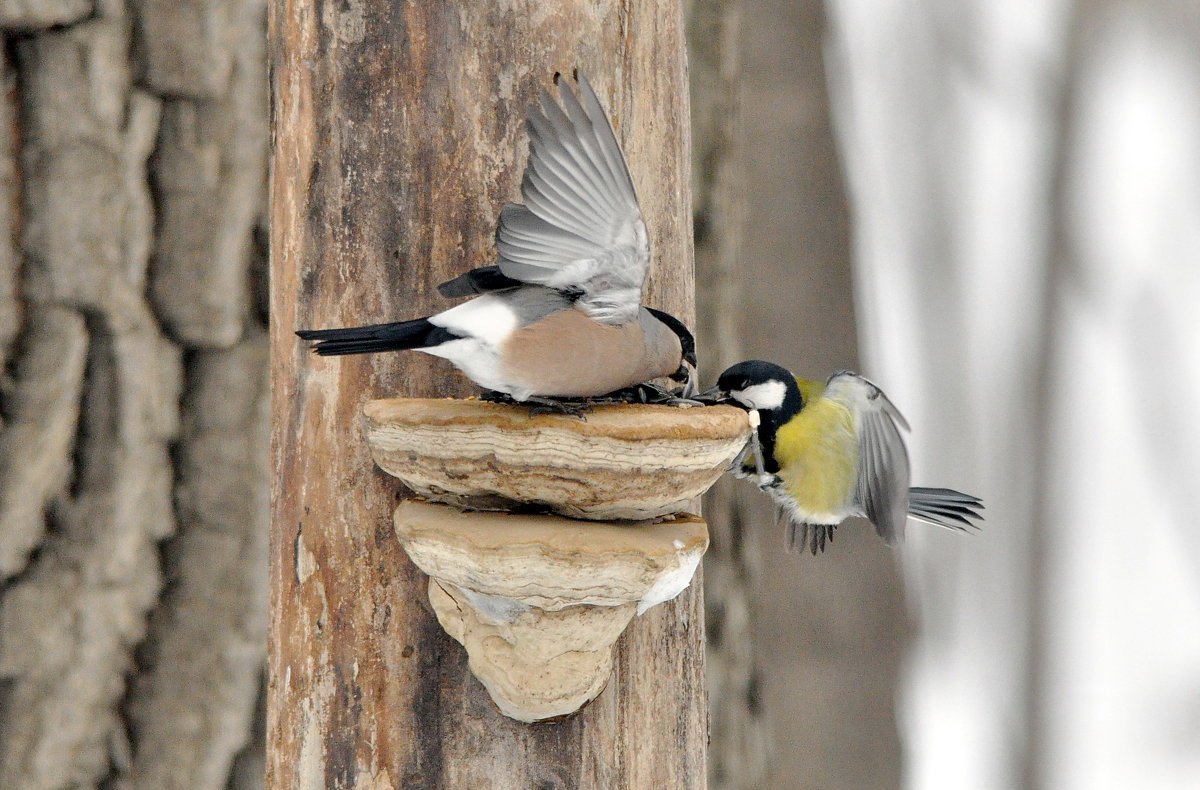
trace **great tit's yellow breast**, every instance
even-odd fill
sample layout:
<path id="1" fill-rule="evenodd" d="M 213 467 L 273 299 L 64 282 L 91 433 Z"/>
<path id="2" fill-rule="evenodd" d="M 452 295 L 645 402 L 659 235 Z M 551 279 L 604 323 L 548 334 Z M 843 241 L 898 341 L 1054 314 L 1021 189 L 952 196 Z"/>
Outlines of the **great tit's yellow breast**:
<path id="1" fill-rule="evenodd" d="M 780 467 L 778 474 L 786 491 L 795 501 L 800 511 L 812 517 L 815 524 L 827 519 L 840 521 L 852 504 L 857 482 L 859 455 L 854 416 L 845 406 L 819 397 L 807 403 L 801 411 L 777 431 L 774 455 Z"/>

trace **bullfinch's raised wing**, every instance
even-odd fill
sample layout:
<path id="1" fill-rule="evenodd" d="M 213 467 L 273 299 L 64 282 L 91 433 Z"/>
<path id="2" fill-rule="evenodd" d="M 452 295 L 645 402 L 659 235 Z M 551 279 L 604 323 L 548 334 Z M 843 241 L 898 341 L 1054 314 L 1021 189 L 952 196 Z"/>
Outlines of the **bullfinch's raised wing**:
<path id="1" fill-rule="evenodd" d="M 889 544 L 893 544 L 903 537 L 909 502 L 910 464 L 900 428 L 909 429 L 905 419 L 880 389 L 866 378 L 854 373 L 843 371 L 832 376 L 827 383 L 824 396 L 847 406 L 856 417 L 860 458 L 855 498 L 864 515 L 873 523 L 878 534 Z"/>
<path id="2" fill-rule="evenodd" d="M 576 296 L 576 304 L 599 322 L 617 325 L 636 320 L 650 257 L 648 235 L 625 159 L 597 97 L 585 79 L 580 76 L 578 99 L 562 79 L 559 84 L 560 105 L 544 93 L 539 108 L 531 109 L 528 120 L 530 152 L 521 190 L 526 205 L 509 204 L 502 209 L 497 234 L 500 273 L 514 280 L 551 287 Z"/>

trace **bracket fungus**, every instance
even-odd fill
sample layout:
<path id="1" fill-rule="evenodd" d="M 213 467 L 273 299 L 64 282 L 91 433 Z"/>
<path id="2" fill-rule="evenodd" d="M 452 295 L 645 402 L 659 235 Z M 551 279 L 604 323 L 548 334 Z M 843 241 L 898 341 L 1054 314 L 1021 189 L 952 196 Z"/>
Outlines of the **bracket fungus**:
<path id="1" fill-rule="evenodd" d="M 751 436 L 746 411 L 730 406 L 681 408 L 661 405 L 595 405 L 584 421 L 559 415 L 530 416 L 528 407 L 471 400 L 437 399 L 387 399 L 368 402 L 364 408 L 365 427 L 373 458 L 382 470 L 397 477 L 425 499 L 478 509 L 508 510 L 534 504 L 567 517 L 604 520 L 641 520 L 682 511 L 716 482 Z"/>
<path id="2" fill-rule="evenodd" d="M 430 501 L 403 500 L 393 515 L 397 537 L 415 565 L 430 576 L 429 600 L 443 628 L 467 649 L 470 668 L 505 715 L 528 723 L 573 713 L 600 693 L 612 671 L 612 645 L 635 615 L 678 595 L 689 585 L 708 543 L 707 525 L 701 517 L 681 512 L 716 481 L 746 444 L 751 431 L 746 412 L 732 407 L 681 408 L 649 405 L 594 406 L 584 421 L 558 415 L 530 416 L 526 407 L 470 400 L 394 399 L 368 402 L 364 408 L 366 435 L 376 464 Z"/>
<path id="3" fill-rule="evenodd" d="M 470 667 L 505 715 L 526 723 L 572 713 L 600 693 L 612 671 L 612 645 L 635 614 L 679 594 L 687 587 L 708 544 L 707 525 L 699 517 L 686 514 L 656 522 L 587 522 L 555 516 L 483 512 L 461 512 L 451 506 L 409 500 L 395 511 L 396 535 L 416 566 L 430 576 L 429 599 L 442 627 L 467 649 Z"/>

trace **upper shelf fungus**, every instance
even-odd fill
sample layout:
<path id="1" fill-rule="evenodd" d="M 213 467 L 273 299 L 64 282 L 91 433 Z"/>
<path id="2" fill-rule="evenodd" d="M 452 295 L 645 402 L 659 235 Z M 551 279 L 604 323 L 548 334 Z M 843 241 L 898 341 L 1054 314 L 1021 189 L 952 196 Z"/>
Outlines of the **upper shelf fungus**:
<path id="1" fill-rule="evenodd" d="M 422 496 L 434 501 L 481 509 L 507 509 L 530 503 L 572 518 L 640 520 L 683 511 L 718 479 L 749 439 L 750 427 L 745 411 L 730 406 L 682 408 L 656 405 L 598 405 L 588 412 L 586 421 L 555 415 L 530 417 L 526 407 L 470 400 L 430 399 L 390 399 L 367 402 L 364 409 L 367 436 L 375 462 Z"/>

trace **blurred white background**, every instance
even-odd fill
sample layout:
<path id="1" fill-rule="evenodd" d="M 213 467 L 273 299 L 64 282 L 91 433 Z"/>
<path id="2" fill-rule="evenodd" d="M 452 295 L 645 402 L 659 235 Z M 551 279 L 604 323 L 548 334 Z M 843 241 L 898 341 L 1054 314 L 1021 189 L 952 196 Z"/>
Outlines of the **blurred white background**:
<path id="1" fill-rule="evenodd" d="M 908 594 L 919 632 L 901 694 L 901 730 L 909 788 L 1200 788 L 1200 527 L 1194 502 L 1200 491 L 1200 47 L 1200 7 L 1193 3 L 834 0 L 826 50 L 835 120 L 854 214 L 855 286 L 864 366 L 880 379 L 913 423 L 914 480 L 977 492 L 989 503 L 987 529 L 970 541 L 932 530 L 912 529 L 904 557 Z"/>
<path id="2" fill-rule="evenodd" d="M 744 0 L 741 45 L 746 211 L 741 321 L 744 356 L 774 359 L 809 378 L 856 366 L 883 386 L 910 420 L 915 484 L 957 487 L 986 499 L 988 520 L 980 534 L 966 537 L 912 523 L 906 545 L 891 555 L 860 525 L 843 526 L 830 552 L 817 559 L 784 555 L 766 516 L 759 517 L 763 576 L 752 613 L 773 739 L 771 788 L 910 788 L 914 790 L 1085 790 L 1200 787 L 1200 430 L 1200 4 L 1181 2 L 829 1 Z M 892 561 L 903 566 L 904 589 L 889 576 Z M 838 278 L 852 269 L 853 289 Z"/>

